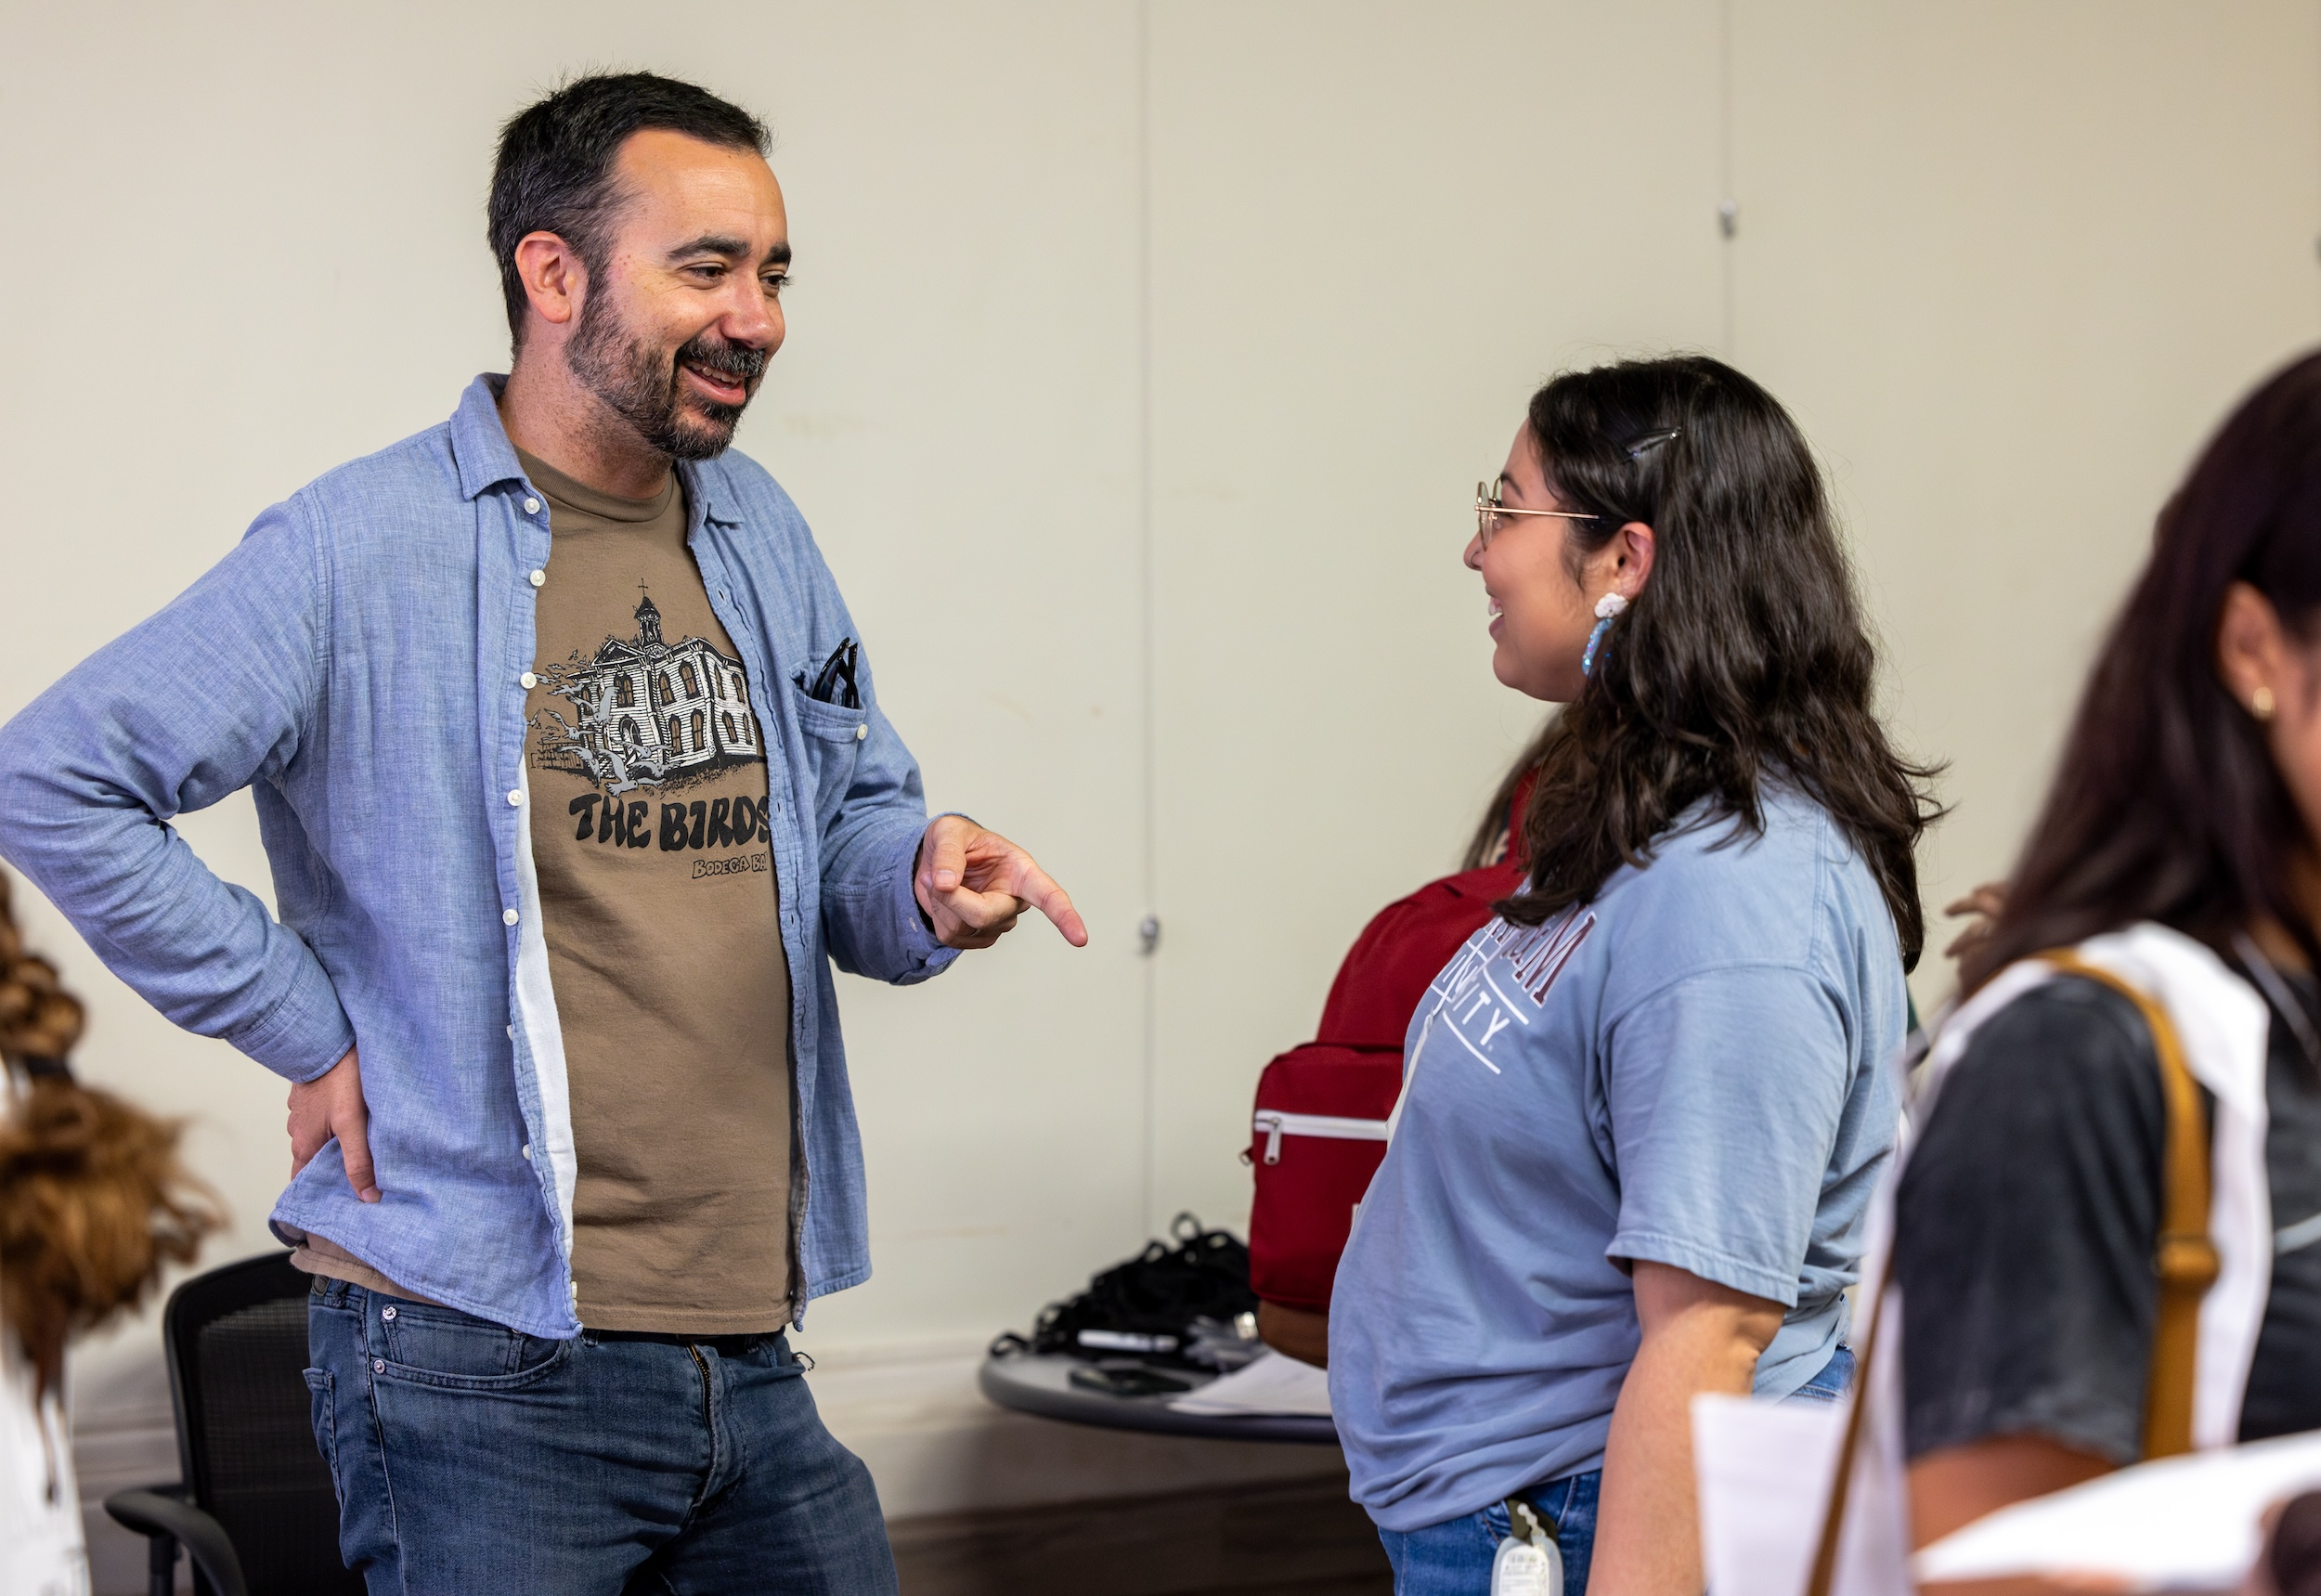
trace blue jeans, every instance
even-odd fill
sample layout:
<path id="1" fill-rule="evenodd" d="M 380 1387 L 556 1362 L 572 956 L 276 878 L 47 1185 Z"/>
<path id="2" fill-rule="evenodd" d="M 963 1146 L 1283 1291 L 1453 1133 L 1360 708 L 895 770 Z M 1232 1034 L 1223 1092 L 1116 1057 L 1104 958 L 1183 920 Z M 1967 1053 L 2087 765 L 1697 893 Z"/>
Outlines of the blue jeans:
<path id="1" fill-rule="evenodd" d="M 1394 1573 L 1395 1596 L 1485 1596 L 1498 1543 L 1511 1533 L 1507 1507 L 1500 1501 L 1485 1510 L 1410 1532 L 1379 1531 Z M 1585 1596 L 1591 1560 L 1601 1474 L 1600 1470 L 1563 1477 L 1517 1492 L 1552 1524 L 1562 1564 L 1564 1596 Z M 1833 1402 L 1842 1396 L 1851 1382 L 1855 1360 L 1851 1350 L 1841 1345 L 1814 1378 L 1786 1400 Z"/>
<path id="2" fill-rule="evenodd" d="M 341 1499 L 341 1553 L 376 1596 L 708 1596 L 772 1590 L 826 1596 L 894 1596 L 897 1579 L 875 1489 L 865 1466 L 827 1434 L 783 1335 L 645 1338 L 595 1331 L 564 1341 L 535 1338 L 453 1310 L 418 1304 L 337 1280 L 318 1280 L 309 1311 L 313 1430 Z"/>

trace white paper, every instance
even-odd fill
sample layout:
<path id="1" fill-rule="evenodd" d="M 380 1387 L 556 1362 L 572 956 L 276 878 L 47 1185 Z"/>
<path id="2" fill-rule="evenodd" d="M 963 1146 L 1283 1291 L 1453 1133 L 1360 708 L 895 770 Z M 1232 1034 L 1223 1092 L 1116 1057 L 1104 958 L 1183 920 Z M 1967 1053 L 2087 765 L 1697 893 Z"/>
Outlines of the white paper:
<path id="1" fill-rule="evenodd" d="M 1198 1390 L 1173 1399 L 1168 1406 L 1175 1411 L 1216 1416 L 1330 1416 L 1326 1371 L 1268 1349 L 1242 1369 L 1223 1376 Z"/>
<path id="2" fill-rule="evenodd" d="M 1850 1405 L 1704 1395 L 1693 1398 L 1692 1419 L 1704 1562 L 1707 1587 L 1718 1596 L 1800 1596 L 1807 1587 Z M 1871 1408 L 1856 1462 L 1833 1585 L 1837 1596 L 1908 1596 L 1906 1508 L 1900 1492 L 1899 1435 L 1881 1418 L 1898 1406 L 1881 1399 Z M 1890 1380 L 1894 1372 L 1882 1346 L 1878 1374 Z"/>
<path id="3" fill-rule="evenodd" d="M 1913 1566 L 1921 1580 L 1956 1580 L 2071 1572 L 2109 1575 L 2133 1590 L 2224 1590 L 2237 1585 L 2261 1551 L 2261 1517 L 2268 1505 L 2309 1488 L 2321 1488 L 2321 1432 L 2139 1464 L 2081 1486 L 2010 1506 L 1978 1520 L 1919 1552 Z"/>
<path id="4" fill-rule="evenodd" d="M 1696 1473 L 1699 1485 L 1704 1563 L 1708 1588 L 1721 1596 L 1799 1596 L 1805 1589 L 1843 1424 L 1844 1409 L 1836 1405 L 1771 1404 L 1737 1396 L 1696 1395 L 1692 1409 Z"/>

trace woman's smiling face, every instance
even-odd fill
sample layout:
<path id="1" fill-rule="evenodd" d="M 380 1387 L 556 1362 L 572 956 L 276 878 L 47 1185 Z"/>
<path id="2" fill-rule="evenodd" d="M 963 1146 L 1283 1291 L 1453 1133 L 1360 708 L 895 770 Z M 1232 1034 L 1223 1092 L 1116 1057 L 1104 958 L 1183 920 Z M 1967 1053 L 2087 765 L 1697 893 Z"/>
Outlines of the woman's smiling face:
<path id="1" fill-rule="evenodd" d="M 1596 621 L 1595 605 L 1609 591 L 1631 600 L 1643 589 L 1653 557 L 1653 535 L 1642 523 L 1628 523 L 1598 551 L 1582 555 L 1571 529 L 1588 525 L 1537 513 L 1501 516 L 1486 548 L 1480 533 L 1467 545 L 1465 564 L 1483 577 L 1495 650 L 1492 668 L 1499 682 L 1546 702 L 1568 702 L 1576 697 L 1585 680 L 1580 663 Z M 1500 502 L 1510 511 L 1574 513 L 1576 507 L 1562 499 L 1550 483 L 1536 436 L 1527 422 L 1519 427 L 1498 483 Z"/>

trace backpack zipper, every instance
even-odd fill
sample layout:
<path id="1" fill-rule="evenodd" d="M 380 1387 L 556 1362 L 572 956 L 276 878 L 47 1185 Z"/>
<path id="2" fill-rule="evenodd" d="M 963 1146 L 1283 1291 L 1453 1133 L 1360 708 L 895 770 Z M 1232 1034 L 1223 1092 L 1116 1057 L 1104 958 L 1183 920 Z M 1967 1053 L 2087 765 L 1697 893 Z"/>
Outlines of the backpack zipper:
<path id="1" fill-rule="evenodd" d="M 1252 1130 L 1266 1133 L 1266 1143 L 1263 1161 L 1269 1165 L 1279 1163 L 1281 1140 L 1284 1135 L 1310 1136 L 1329 1139 L 1387 1141 L 1389 1122 L 1331 1116 L 1311 1115 L 1260 1109 L 1254 1115 Z"/>

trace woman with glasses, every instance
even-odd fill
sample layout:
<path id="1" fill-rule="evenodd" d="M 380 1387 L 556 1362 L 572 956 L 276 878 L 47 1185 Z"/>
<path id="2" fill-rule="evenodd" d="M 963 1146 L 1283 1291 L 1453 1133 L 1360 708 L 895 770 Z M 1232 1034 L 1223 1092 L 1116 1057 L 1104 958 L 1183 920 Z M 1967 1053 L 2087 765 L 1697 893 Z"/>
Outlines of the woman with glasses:
<path id="1" fill-rule="evenodd" d="M 1438 977 L 1412 1021 L 1390 1148 L 1362 1204 L 1336 1280 L 1329 1330 L 1331 1399 L 1357 1496 L 1380 1525 L 1401 1596 L 1523 1589 L 1520 1568 L 1559 1559 L 1567 1596 L 1598 1578 L 1625 1596 L 1696 1596 L 1703 1584 L 1692 1484 L 1689 1402 L 1700 1391 L 1834 1399 L 1851 1372 L 1845 1288 L 1856 1278 L 1865 1207 L 1894 1137 L 1898 1108 L 1888 1060 L 1905 1033 L 1904 970 L 1923 941 L 1912 850 L 1932 808 L 1872 709 L 1876 664 L 1816 464 L 1792 420 L 1762 388 L 1718 360 L 1693 357 L 1618 364 L 1557 377 L 1534 396 L 1498 483 L 1483 487 L 1465 563 L 1483 578 L 1498 681 L 1565 709 L 1539 765 L 1525 825 L 1531 876 Z"/>

